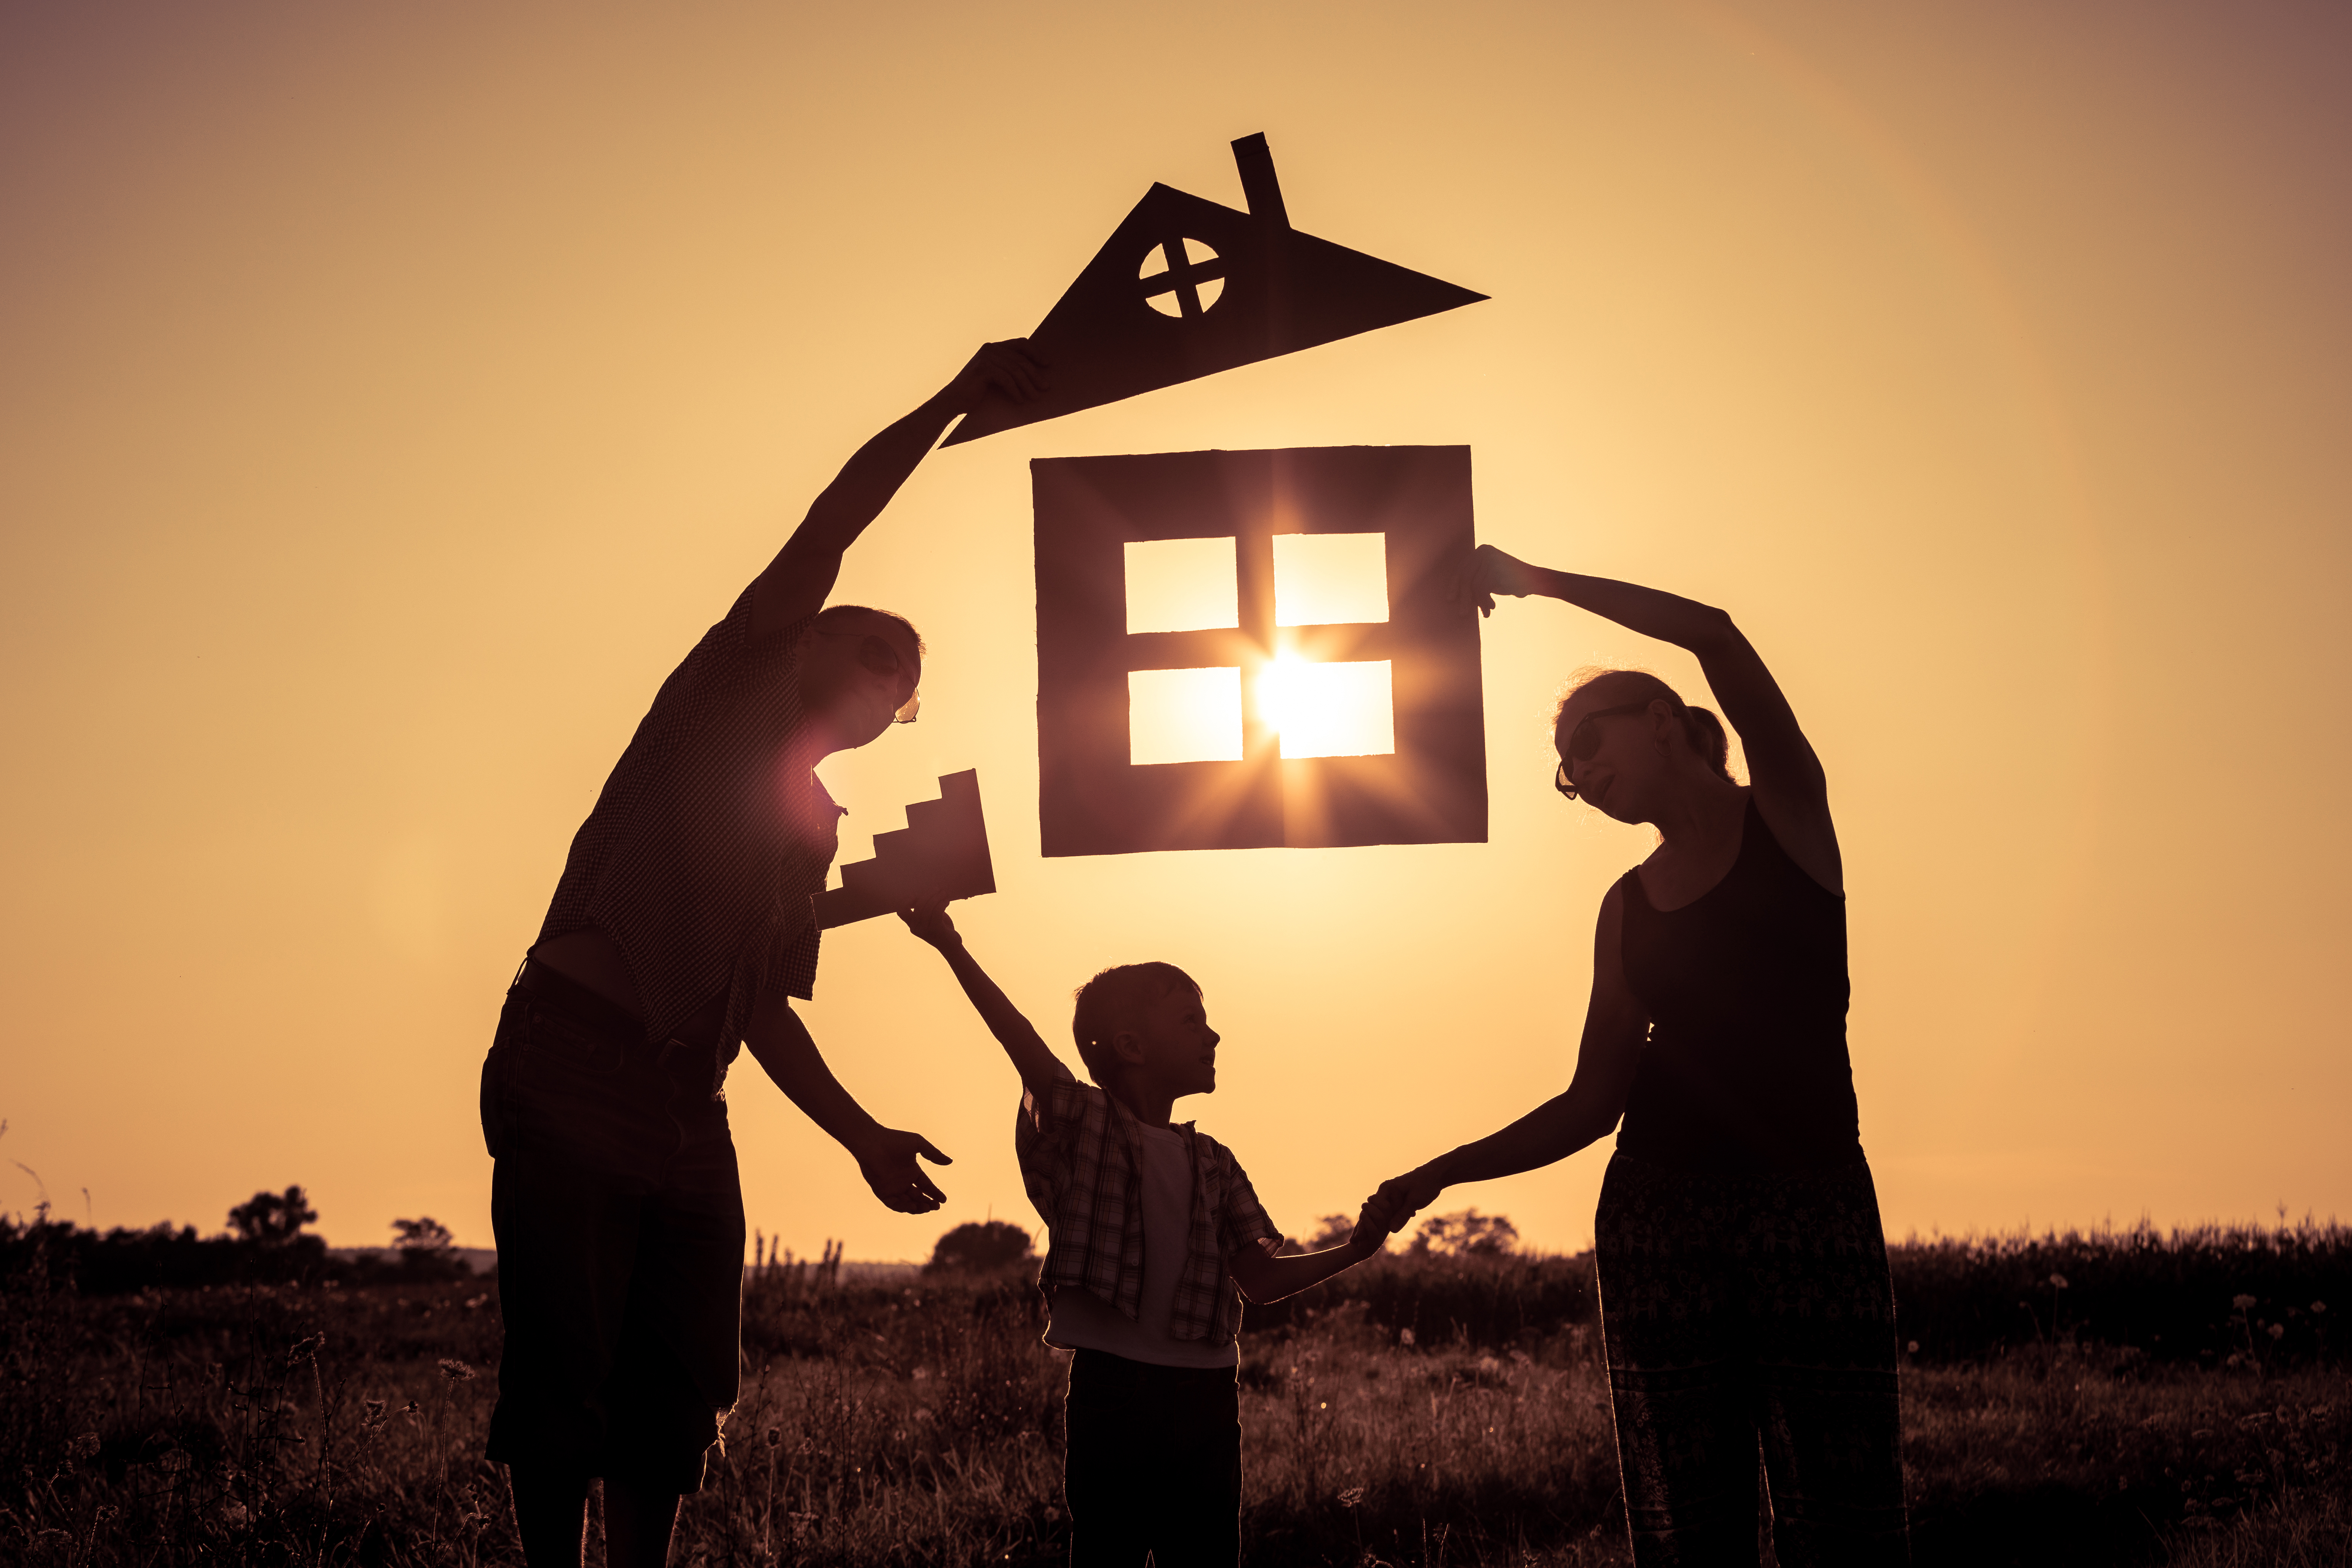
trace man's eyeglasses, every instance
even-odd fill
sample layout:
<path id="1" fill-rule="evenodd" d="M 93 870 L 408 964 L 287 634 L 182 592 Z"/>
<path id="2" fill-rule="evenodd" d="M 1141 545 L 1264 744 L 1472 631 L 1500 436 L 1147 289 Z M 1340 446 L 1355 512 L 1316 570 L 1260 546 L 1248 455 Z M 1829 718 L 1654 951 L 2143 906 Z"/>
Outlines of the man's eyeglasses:
<path id="1" fill-rule="evenodd" d="M 1583 715 L 1570 733 L 1555 777 L 1555 787 L 1569 800 L 1578 799 L 1578 791 L 1571 779 L 1570 767 L 1572 763 L 1591 761 L 1599 752 L 1601 738 L 1595 721 L 1606 717 L 1628 715 L 1646 711 L 1654 699 L 1595 710 Z"/>
<path id="2" fill-rule="evenodd" d="M 819 635 L 836 637 L 859 637 L 856 656 L 861 666 L 874 675 L 888 678 L 906 675 L 912 687 L 916 678 L 907 668 L 895 648 L 879 635 L 832 630 L 821 626 L 814 628 Z M 920 704 L 919 693 L 911 689 L 908 698 L 894 713 L 894 722 L 902 724 L 915 722 Z"/>

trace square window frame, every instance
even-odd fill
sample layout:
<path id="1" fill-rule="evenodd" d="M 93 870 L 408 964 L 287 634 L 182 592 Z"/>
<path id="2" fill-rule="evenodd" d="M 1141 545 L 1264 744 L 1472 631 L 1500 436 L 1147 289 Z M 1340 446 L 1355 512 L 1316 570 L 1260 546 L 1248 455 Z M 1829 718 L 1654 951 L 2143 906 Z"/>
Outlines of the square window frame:
<path id="1" fill-rule="evenodd" d="M 1475 546 L 1470 448 L 1455 446 L 1319 447 L 1034 459 L 1031 465 L 1036 561 L 1041 852 L 1048 858 L 1166 850 L 1486 842 L 1488 826 L 1478 616 L 1470 601 L 1449 596 L 1453 572 Z M 1391 663 L 1397 751 L 1370 757 L 1281 758 L 1278 735 L 1256 708 L 1255 674 L 1279 650 L 1317 661 L 1386 659 Z M 1243 670 L 1244 754 L 1242 761 L 1129 765 L 1126 677 L 1132 670 L 1224 665 Z M 1276 628 L 1271 538 L 1277 532 L 1384 533 L 1390 604 L 1389 622 Z M 1236 540 L 1238 629 L 1129 635 L 1125 630 L 1124 545 L 1130 541 L 1230 536 Z"/>

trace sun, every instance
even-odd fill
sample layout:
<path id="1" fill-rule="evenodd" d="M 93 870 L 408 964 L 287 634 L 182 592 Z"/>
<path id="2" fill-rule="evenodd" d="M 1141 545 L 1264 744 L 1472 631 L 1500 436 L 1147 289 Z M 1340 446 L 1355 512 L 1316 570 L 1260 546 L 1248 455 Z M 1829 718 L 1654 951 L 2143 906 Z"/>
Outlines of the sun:
<path id="1" fill-rule="evenodd" d="M 1258 707 L 1266 722 L 1279 733 L 1281 756 L 1290 758 L 1390 754 L 1395 752 L 1391 668 L 1389 661 L 1315 662 L 1284 652 L 1266 663 L 1257 677 Z"/>

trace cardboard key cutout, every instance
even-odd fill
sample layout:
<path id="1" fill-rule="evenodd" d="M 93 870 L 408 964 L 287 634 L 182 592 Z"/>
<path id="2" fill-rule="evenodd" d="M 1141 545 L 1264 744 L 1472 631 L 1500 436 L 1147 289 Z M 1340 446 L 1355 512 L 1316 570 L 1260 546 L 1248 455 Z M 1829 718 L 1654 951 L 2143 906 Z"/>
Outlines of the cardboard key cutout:
<path id="1" fill-rule="evenodd" d="M 995 889 L 975 769 L 940 777 L 940 798 L 907 806 L 908 828 L 875 835 L 873 858 L 844 864 L 842 887 L 816 894 L 813 901 L 819 929 L 830 929 L 899 910 L 992 893 Z"/>
<path id="2" fill-rule="evenodd" d="M 1245 214 L 1155 183 L 1032 334 L 1029 341 L 1049 366 L 1051 390 L 1020 405 L 992 395 L 971 412 L 943 443 L 952 445 L 1480 300 L 1487 297 L 1290 228 L 1265 138 L 1260 132 L 1233 142 L 1249 209 Z"/>

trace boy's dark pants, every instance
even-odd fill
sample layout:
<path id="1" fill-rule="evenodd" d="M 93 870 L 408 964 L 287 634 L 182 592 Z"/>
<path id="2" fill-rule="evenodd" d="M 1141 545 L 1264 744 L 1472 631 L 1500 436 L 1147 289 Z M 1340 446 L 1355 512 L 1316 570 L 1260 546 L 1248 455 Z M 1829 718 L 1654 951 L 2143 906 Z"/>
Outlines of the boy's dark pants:
<path id="1" fill-rule="evenodd" d="M 1073 1522 L 1072 1568 L 1139 1568 L 1150 1552 L 1157 1568 L 1232 1568 L 1238 1559 L 1241 1462 L 1235 1370 L 1181 1368 L 1142 1363 L 1097 1350 L 1075 1351 L 1066 1408 L 1066 1493 Z"/>
<path id="2" fill-rule="evenodd" d="M 712 1048 L 645 1045 L 632 1020 L 597 997 L 532 963 L 509 994 L 483 1077 L 483 1130 L 496 1162 L 492 1201 L 506 1339 L 488 1446 L 489 1458 L 576 1476 L 622 1477 L 655 1491 L 694 1492 L 701 1484 L 704 1456 L 737 1396 L 743 1220 L 736 1161 Z"/>

